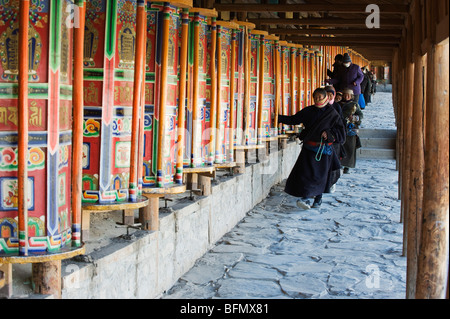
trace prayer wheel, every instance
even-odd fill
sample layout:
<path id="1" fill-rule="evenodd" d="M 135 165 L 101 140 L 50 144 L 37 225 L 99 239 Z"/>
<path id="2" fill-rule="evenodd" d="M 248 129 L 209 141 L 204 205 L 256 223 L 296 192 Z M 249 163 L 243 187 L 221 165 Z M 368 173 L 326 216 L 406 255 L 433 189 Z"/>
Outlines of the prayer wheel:
<path id="1" fill-rule="evenodd" d="M 235 83 L 234 106 L 236 123 L 235 128 L 235 146 L 244 146 L 246 142 L 245 136 L 248 129 L 247 113 L 248 105 L 245 98 L 249 98 L 249 90 L 245 88 L 250 84 L 247 80 L 248 71 L 246 71 L 249 66 L 249 56 L 248 52 L 249 46 L 249 32 L 255 28 L 255 24 L 248 22 L 238 21 L 234 20 L 239 26 L 239 30 L 236 30 L 236 40 Z"/>
<path id="2" fill-rule="evenodd" d="M 297 105 L 298 93 L 298 89 L 297 62 L 297 57 L 296 59 L 297 49 L 298 49 L 296 44 L 291 44 L 289 45 L 290 49 L 290 89 L 291 97 L 290 110 L 290 114 L 293 115 L 297 113 L 298 112 Z"/>
<path id="3" fill-rule="evenodd" d="M 312 94 L 311 89 L 311 64 L 311 60 L 310 56 L 309 49 L 305 48 L 303 52 L 304 72 L 304 81 L 305 93 L 305 97 L 304 102 L 306 107 L 311 105 Z"/>
<path id="4" fill-rule="evenodd" d="M 131 0 L 94 1 L 87 2 L 84 50 L 84 121 L 83 144 L 83 203 L 93 204 L 97 203 L 102 204 L 132 201 L 136 201 L 138 193 L 137 172 L 137 142 L 136 137 L 140 135 L 139 117 L 141 105 L 134 102 L 136 54 L 138 39 L 136 22 L 138 10 L 146 10 L 142 3 Z"/>
<path id="5" fill-rule="evenodd" d="M 213 52 L 211 43 L 212 29 L 216 32 L 216 26 L 215 21 L 218 14 L 216 10 L 197 8 L 191 8 L 189 16 L 189 35 L 188 72 L 188 87 L 185 124 L 187 137 L 186 135 L 184 166 L 193 168 L 208 165 L 212 165 L 215 146 L 215 140 L 211 140 L 211 135 L 215 137 L 213 130 L 216 124 L 212 122 L 211 113 L 215 114 L 216 103 L 215 92 L 213 97 L 211 81 L 211 71 L 212 73 L 211 61 L 215 62 L 210 56 L 214 56 L 215 46 Z"/>
<path id="6" fill-rule="evenodd" d="M 142 186 L 143 194 L 151 193 L 153 188 L 163 188 L 172 187 L 178 184 L 182 184 L 183 154 L 183 148 L 185 136 L 184 127 L 184 106 L 186 102 L 185 90 L 180 90 L 180 85 L 185 88 L 186 74 L 186 67 L 181 68 L 180 60 L 182 53 L 186 54 L 187 42 L 183 45 L 181 36 L 183 28 L 187 28 L 189 22 L 188 10 L 192 5 L 192 0 L 177 0 L 161 2 L 148 1 L 147 8 L 146 74 L 145 89 L 145 110 L 143 118 L 144 131 L 143 136 L 142 167 Z"/>
<path id="7" fill-rule="evenodd" d="M 82 157 L 81 148 L 75 147 L 72 141 L 77 136 L 82 136 L 82 129 L 73 122 L 80 123 L 75 115 L 82 114 L 82 75 L 82 39 L 83 23 L 73 18 L 70 13 L 73 8 L 80 13 L 80 19 L 84 14 L 84 1 L 54 1 L 15 1 L 2 1 L 0 8 L 1 21 L 0 28 L 0 86 L 1 90 L 0 127 L 0 263 L 38 263 L 64 259 L 85 252 L 80 237 L 80 210 L 73 210 L 72 201 L 77 205 L 81 198 L 72 187 L 72 182 L 82 176 L 79 166 Z M 75 71 L 73 61 L 77 61 Z"/>
<path id="8" fill-rule="evenodd" d="M 233 151 L 234 129 L 234 103 L 231 102 L 234 95 L 235 82 L 231 83 L 231 78 L 234 78 L 235 66 L 232 62 L 232 55 L 235 59 L 235 52 L 234 51 L 236 44 L 235 30 L 239 30 L 239 25 L 233 22 L 217 21 L 217 80 L 216 127 L 215 125 L 216 133 L 215 164 L 222 164 L 234 161 Z"/>
<path id="9" fill-rule="evenodd" d="M 263 84 L 261 78 L 263 75 L 261 65 L 262 58 L 261 53 L 261 47 L 264 48 L 261 44 L 261 37 L 267 36 L 269 32 L 258 30 L 252 30 L 249 36 L 250 42 L 250 50 L 249 54 L 250 72 L 247 77 L 250 85 L 250 95 L 249 108 L 247 111 L 249 115 L 248 128 L 248 135 L 246 138 L 246 145 L 256 145 L 260 142 L 258 139 L 259 119 L 261 115 L 259 110 L 262 110 L 262 95 L 257 94 L 261 90 L 260 83 Z"/>
<path id="10" fill-rule="evenodd" d="M 280 41 L 280 61 L 281 67 L 280 71 L 281 75 L 281 110 L 280 114 L 285 115 L 292 115 L 292 110 L 290 106 L 292 98 L 291 93 L 291 84 L 290 86 L 291 78 L 290 49 L 289 44 L 285 41 Z M 282 133 L 284 134 L 291 129 L 286 125 L 282 125 Z"/>
<path id="11" fill-rule="evenodd" d="M 297 107 L 298 111 L 299 111 L 306 107 L 304 103 L 305 90 L 304 89 L 304 78 L 303 73 L 304 75 L 303 68 L 304 70 L 303 55 L 303 46 L 301 45 L 297 45 L 297 74 L 298 88 Z"/>
<path id="12" fill-rule="evenodd" d="M 279 38 L 273 35 L 269 35 L 265 36 L 261 36 L 261 45 L 264 49 L 262 62 L 263 66 L 262 75 L 263 83 L 261 92 L 263 101 L 260 122 L 261 123 L 260 128 L 262 129 L 261 138 L 266 138 L 276 137 L 278 133 L 275 127 L 274 119 L 272 116 L 275 112 L 275 61 L 275 41 L 279 41 Z"/>

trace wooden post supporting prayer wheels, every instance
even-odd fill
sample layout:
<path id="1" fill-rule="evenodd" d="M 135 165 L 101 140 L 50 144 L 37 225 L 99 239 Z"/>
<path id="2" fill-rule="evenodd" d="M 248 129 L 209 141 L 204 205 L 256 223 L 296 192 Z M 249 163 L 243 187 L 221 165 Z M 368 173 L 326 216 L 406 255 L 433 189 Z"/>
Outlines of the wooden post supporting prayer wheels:
<path id="1" fill-rule="evenodd" d="M 429 299 L 446 298 L 448 279 L 449 223 L 449 139 L 448 135 L 449 119 L 449 80 L 447 71 L 449 67 L 449 43 L 448 38 L 442 42 L 434 45 L 428 50 L 427 83 L 427 95 L 425 134 L 425 143 L 426 147 L 425 154 L 424 190 L 423 197 L 423 219 L 417 278 L 416 298 L 423 299 Z"/>

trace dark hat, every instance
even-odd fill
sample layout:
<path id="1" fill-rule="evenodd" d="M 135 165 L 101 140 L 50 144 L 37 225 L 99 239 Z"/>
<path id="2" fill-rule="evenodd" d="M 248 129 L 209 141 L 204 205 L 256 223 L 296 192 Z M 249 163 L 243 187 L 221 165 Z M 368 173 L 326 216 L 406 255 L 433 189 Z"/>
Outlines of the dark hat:
<path id="1" fill-rule="evenodd" d="M 348 53 L 345 53 L 343 58 L 343 62 L 345 63 L 352 62 L 350 57 Z"/>
<path id="2" fill-rule="evenodd" d="M 327 92 L 335 94 L 336 92 L 335 93 L 335 88 L 333 86 L 329 85 L 325 86 L 325 89 Z"/>
<path id="3" fill-rule="evenodd" d="M 337 54 L 335 57 L 335 61 L 343 61 L 343 55 L 341 54 Z"/>

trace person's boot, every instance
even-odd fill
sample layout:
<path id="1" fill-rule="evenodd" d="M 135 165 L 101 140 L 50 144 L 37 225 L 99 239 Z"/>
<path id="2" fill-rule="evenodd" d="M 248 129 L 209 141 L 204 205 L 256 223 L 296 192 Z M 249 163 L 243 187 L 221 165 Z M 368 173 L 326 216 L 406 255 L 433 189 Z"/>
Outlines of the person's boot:
<path id="1" fill-rule="evenodd" d="M 348 167 L 344 167 L 343 173 L 345 174 L 349 174 L 349 168 Z"/>
<path id="2" fill-rule="evenodd" d="M 297 201 L 297 205 L 298 207 L 303 209 L 306 210 L 310 209 L 311 207 L 310 201 L 306 198 L 302 198 L 298 200 Z"/>
<path id="3" fill-rule="evenodd" d="M 314 200 L 314 202 L 312 208 L 319 208 L 321 206 L 322 202 L 322 196 L 316 196 Z"/>

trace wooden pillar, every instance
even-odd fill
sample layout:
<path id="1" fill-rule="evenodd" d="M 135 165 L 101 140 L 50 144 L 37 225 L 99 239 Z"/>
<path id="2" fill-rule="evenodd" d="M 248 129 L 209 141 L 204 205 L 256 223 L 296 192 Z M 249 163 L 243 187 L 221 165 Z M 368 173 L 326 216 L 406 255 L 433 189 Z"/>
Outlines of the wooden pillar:
<path id="1" fill-rule="evenodd" d="M 215 125 L 216 117 L 218 116 L 216 108 L 218 103 L 217 93 L 216 62 L 216 51 L 217 29 L 216 18 L 211 16 L 211 35 L 210 58 L 210 69 L 211 87 L 210 92 L 211 96 L 210 103 L 210 140 L 209 149 L 210 147 L 208 163 L 213 166 L 215 159 L 215 144 L 217 132 L 216 133 Z"/>
<path id="2" fill-rule="evenodd" d="M 36 263 L 32 264 L 32 280 L 35 293 L 45 295 L 53 295 L 57 299 L 61 299 L 61 260 L 55 260 L 57 261 L 52 261 L 40 263 Z"/>
<path id="3" fill-rule="evenodd" d="M 28 38 L 29 18 L 30 0 L 22 0 L 20 3 L 19 38 L 19 86 L 18 109 L 18 167 L 17 171 L 18 177 L 18 226 L 19 248 L 19 255 L 24 256 L 28 256 L 28 198 L 27 194 L 28 160 L 28 99 L 29 47 Z"/>
<path id="4" fill-rule="evenodd" d="M 406 37 L 405 67 L 404 96 L 403 129 L 403 140 L 404 144 L 403 148 L 402 169 L 402 190 L 401 194 L 402 202 L 401 202 L 404 226 L 403 239 L 403 255 L 406 255 L 407 245 L 407 235 L 408 217 L 407 215 L 410 198 L 409 197 L 410 193 L 409 191 L 411 152 L 411 137 L 413 134 L 412 125 L 414 78 L 414 67 L 412 55 L 413 51 L 413 28 L 410 17 L 409 19 Z"/>
<path id="5" fill-rule="evenodd" d="M 209 196 L 211 193 L 211 177 L 206 175 L 198 174 L 198 189 L 200 190 L 200 194 L 204 196 Z"/>
<path id="6" fill-rule="evenodd" d="M 235 137 L 236 115 L 235 103 L 236 83 L 235 71 L 236 65 L 236 44 L 237 30 L 233 28 L 232 32 L 231 49 L 231 56 L 230 85 L 230 126 L 229 133 L 230 145 L 228 151 L 227 157 L 227 161 L 232 162 L 234 161 L 234 153 Z"/>
<path id="7" fill-rule="evenodd" d="M 280 55 L 281 85 L 281 91 L 280 89 L 281 95 L 281 115 L 289 115 L 286 111 L 285 90 L 285 62 L 284 51 L 283 47 L 280 42 Z M 281 134 L 285 134 L 285 127 L 282 123 L 281 128 Z"/>
<path id="8" fill-rule="evenodd" d="M 189 13 L 188 9 L 183 9 L 182 18 L 181 50 L 180 53 L 180 69 L 179 92 L 178 124 L 177 133 L 177 149 L 176 172 L 176 176 L 175 180 L 177 184 L 183 184 L 183 162 L 185 134 L 186 100 L 186 85 L 187 63 L 188 42 L 189 20 Z"/>
<path id="9" fill-rule="evenodd" d="M 423 215 L 422 232 L 417 277 L 416 298 L 427 299 L 445 298 L 448 279 L 449 201 L 449 137 L 448 133 L 449 123 L 449 79 L 448 75 L 449 61 L 449 47 L 448 38 L 444 42 L 433 46 L 428 52 L 426 113 L 425 156 L 424 188 L 423 199 Z"/>
<path id="10" fill-rule="evenodd" d="M 290 62 L 290 83 L 291 107 L 291 115 L 292 115 L 296 114 L 295 93 L 295 76 L 296 72 L 295 61 L 296 48 L 292 47 L 289 48 L 290 58 L 289 56 Z"/>
<path id="11" fill-rule="evenodd" d="M 72 170 L 71 183 L 72 187 L 71 191 L 72 201 L 71 205 L 72 215 L 72 247 L 81 247 L 81 224 L 82 214 L 81 210 L 82 186 L 82 178 L 83 136 L 84 94 L 83 90 L 84 74 L 84 66 L 83 64 L 84 50 L 85 15 L 86 9 L 84 0 L 77 2 L 79 13 L 79 27 L 74 29 L 74 53 L 73 106 L 73 132 L 72 155 Z"/>
<path id="12" fill-rule="evenodd" d="M 275 70 L 275 90 L 276 94 L 275 99 L 275 116 L 274 125 L 276 129 L 277 127 L 277 135 L 282 133 L 281 132 L 281 128 L 279 127 L 278 116 L 280 113 L 281 105 L 281 81 L 280 52 L 280 48 L 279 41 L 275 41 L 275 47 L 274 51 L 275 55 L 275 64 L 274 62 Z"/>
<path id="13" fill-rule="evenodd" d="M 147 206 L 140 208 L 139 213 L 140 222 L 143 230 L 154 231 L 159 231 L 159 199 L 163 195 L 143 194 L 148 198 L 149 202 Z"/>
<path id="14" fill-rule="evenodd" d="M 159 122 L 157 138 L 158 147 L 157 156 L 157 187 L 164 187 L 164 171 L 165 171 L 163 155 L 163 151 L 165 143 L 164 139 L 165 135 L 166 125 L 165 126 L 166 118 L 167 85 L 168 61 L 168 52 L 170 20 L 170 15 L 169 8 L 165 6 L 163 10 L 162 33 L 161 73 L 160 94 L 160 99 L 158 107 L 159 109 Z"/>
<path id="15" fill-rule="evenodd" d="M 213 124 L 213 121 L 211 125 L 215 130 L 216 134 L 215 147 L 215 163 L 220 163 L 221 161 L 220 155 L 221 151 L 221 132 L 222 110 L 222 103 L 221 98 L 222 94 L 221 90 L 222 80 L 222 59 L 221 55 L 222 51 L 222 41 L 225 41 L 225 37 L 221 31 L 221 27 L 222 26 L 218 25 L 217 30 L 218 30 L 217 35 L 217 67 L 216 78 L 217 82 L 216 95 L 217 99 L 216 106 L 216 120 Z M 196 68 L 194 64 L 194 75 Z M 195 95 L 194 97 L 194 104 L 195 102 Z M 214 73 L 210 76 L 213 77 Z M 194 50 L 195 53 L 195 47 Z"/>
<path id="16" fill-rule="evenodd" d="M 264 41 L 265 43 L 265 38 L 262 33 L 260 36 L 259 58 L 258 85 L 257 116 L 257 143 L 258 145 L 262 143 L 261 140 L 263 136 L 263 128 L 262 119 L 264 104 L 264 64 L 265 46 Z"/>
<path id="17" fill-rule="evenodd" d="M 138 192 L 138 150 L 140 133 L 139 135 L 140 125 L 139 120 L 141 107 L 143 107 L 142 98 L 143 81 L 145 81 L 144 69 L 145 67 L 145 60 L 146 28 L 147 24 L 146 7 L 146 0 L 144 1 L 138 1 L 136 24 L 136 38 L 135 61 L 133 96 L 132 121 L 131 143 L 130 160 L 129 187 L 129 195 L 130 201 L 137 202 Z M 163 143 L 158 146 L 162 147 Z M 164 122 L 164 117 L 161 118 Z"/>
<path id="18" fill-rule="evenodd" d="M 251 86 L 250 69 L 251 71 L 250 64 L 251 44 L 250 35 L 250 31 L 248 27 L 245 27 L 244 38 L 244 72 L 245 76 L 244 87 L 244 124 L 243 145 L 248 145 L 250 137 L 250 90 Z"/>
<path id="19" fill-rule="evenodd" d="M 424 157 L 424 124 L 423 117 L 425 113 L 425 100 L 424 96 L 425 92 L 425 58 L 422 54 L 421 44 L 422 40 L 421 15 L 421 8 L 418 1 L 416 1 L 414 11 L 414 46 L 413 50 L 414 56 L 414 91 L 412 120 L 411 151 L 410 173 L 409 190 L 409 201 L 407 217 L 408 221 L 407 230 L 407 281 L 406 298 L 411 299 L 415 297 L 417 274 L 417 267 L 420 243 L 423 197 L 423 185 Z"/>
<path id="20" fill-rule="evenodd" d="M 200 16 L 194 16 L 194 21 L 193 36 L 194 40 L 193 55 L 193 72 L 192 83 L 193 87 L 192 100 L 192 132 L 191 153 L 192 151 L 191 160 L 191 167 L 195 167 L 199 164 L 195 160 L 201 158 L 201 154 L 199 154 L 202 136 L 202 124 L 200 118 L 199 97 L 200 84 L 199 77 L 199 63 L 200 55 L 199 57 L 200 45 L 199 46 L 200 38 Z M 214 131 L 214 124 L 211 124 L 211 127 Z M 220 106 L 220 103 L 216 104 Z M 213 75 L 210 76 L 213 78 Z"/>

